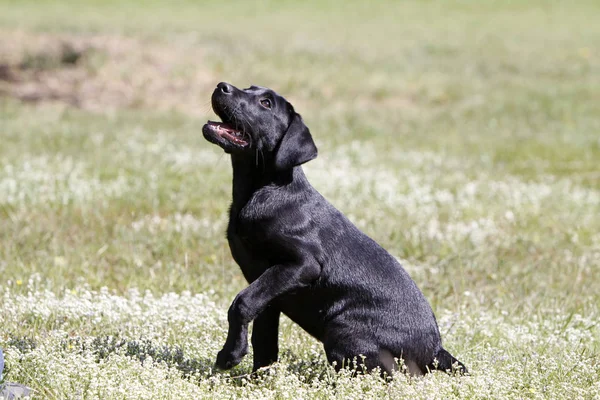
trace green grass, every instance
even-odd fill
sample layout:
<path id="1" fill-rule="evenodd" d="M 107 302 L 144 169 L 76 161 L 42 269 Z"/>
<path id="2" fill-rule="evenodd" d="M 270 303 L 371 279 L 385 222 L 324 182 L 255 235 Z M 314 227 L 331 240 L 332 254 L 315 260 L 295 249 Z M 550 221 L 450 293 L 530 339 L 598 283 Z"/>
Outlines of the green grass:
<path id="1" fill-rule="evenodd" d="M 294 2 L 290 1 L 230 2 L 5 1 L 0 2 L 0 65 L 29 65 L 18 75 L 41 91 L 60 95 L 58 101 L 19 102 L 23 82 L 0 81 L 0 346 L 7 352 L 7 380 L 22 382 L 38 390 L 38 398 L 331 398 L 451 398 L 593 398 L 600 394 L 599 304 L 600 232 L 600 26 L 596 21 L 600 6 L 595 1 L 471 1 Z M 281 327 L 281 363 L 254 381 L 212 371 L 210 366 L 225 338 L 227 304 L 247 284 L 231 257 L 224 235 L 231 177 L 229 158 L 202 138 L 201 126 L 210 117 L 209 95 L 221 79 L 243 87 L 256 83 L 282 92 L 305 118 L 321 154 L 305 168 L 313 184 L 367 233 L 402 260 L 437 314 L 446 347 L 468 365 L 473 375 L 459 379 L 436 373 L 420 379 L 401 377 L 388 386 L 373 376 L 354 378 L 328 370 L 320 345 L 286 319 Z M 46 53 L 64 41 L 86 49 L 73 65 L 63 65 Z M 251 355 L 231 375 L 249 373 Z M 75 93 L 78 102 L 63 102 Z"/>

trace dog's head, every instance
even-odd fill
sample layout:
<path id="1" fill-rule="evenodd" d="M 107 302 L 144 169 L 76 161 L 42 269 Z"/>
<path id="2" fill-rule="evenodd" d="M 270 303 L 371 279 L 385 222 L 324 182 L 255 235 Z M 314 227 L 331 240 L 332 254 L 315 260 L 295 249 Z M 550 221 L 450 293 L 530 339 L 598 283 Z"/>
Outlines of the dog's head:
<path id="1" fill-rule="evenodd" d="M 212 107 L 216 114 L 221 118 L 222 122 L 208 121 L 203 128 L 203 134 L 207 140 L 222 147 L 227 153 L 235 154 L 240 153 L 255 154 L 263 160 L 272 164 L 275 169 L 285 170 L 304 163 L 313 159 L 317 156 L 317 148 L 308 129 L 290 103 L 281 96 L 269 89 L 255 86 L 245 89 L 239 89 L 227 83 L 220 82 L 212 95 Z"/>

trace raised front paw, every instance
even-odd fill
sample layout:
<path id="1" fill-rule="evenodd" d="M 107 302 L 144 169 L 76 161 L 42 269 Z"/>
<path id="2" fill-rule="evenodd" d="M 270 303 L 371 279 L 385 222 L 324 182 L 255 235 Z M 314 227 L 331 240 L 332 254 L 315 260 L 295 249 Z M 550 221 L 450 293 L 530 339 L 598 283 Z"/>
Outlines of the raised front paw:
<path id="1" fill-rule="evenodd" d="M 234 367 L 240 363 L 243 358 L 248 352 L 248 347 L 247 342 L 243 345 L 239 346 L 236 348 L 230 349 L 226 344 L 224 347 L 217 355 L 216 366 L 219 369 L 226 370 Z"/>

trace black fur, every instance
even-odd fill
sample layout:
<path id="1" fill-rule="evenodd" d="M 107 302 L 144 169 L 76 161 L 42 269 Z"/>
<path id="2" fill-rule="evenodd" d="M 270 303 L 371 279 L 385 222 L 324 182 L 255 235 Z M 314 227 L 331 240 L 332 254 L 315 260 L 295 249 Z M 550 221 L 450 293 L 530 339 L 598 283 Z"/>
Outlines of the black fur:
<path id="1" fill-rule="evenodd" d="M 421 374 L 431 369 L 450 370 L 456 365 L 466 372 L 465 366 L 442 348 L 439 330 L 432 310 L 424 296 L 394 257 L 358 229 L 312 187 L 306 178 L 300 165 L 316 157 L 317 149 L 308 129 L 288 102 L 271 90 L 255 86 L 242 90 L 221 82 L 212 95 L 213 109 L 242 141 L 232 141 L 217 128 L 217 123 L 209 123 L 202 129 L 205 137 L 231 154 L 233 170 L 233 195 L 227 236 L 232 254 L 250 285 L 236 296 L 228 312 L 229 329 L 225 345 L 218 354 L 216 366 L 227 369 L 238 364 L 247 352 L 247 332 L 249 322 L 254 321 L 252 340 L 254 355 L 254 369 L 269 365 L 278 359 L 278 324 L 281 311 L 323 343 L 329 361 L 339 368 L 361 354 L 368 369 L 379 367 L 388 374 L 397 368 L 394 358 L 402 358 L 412 374 Z"/>

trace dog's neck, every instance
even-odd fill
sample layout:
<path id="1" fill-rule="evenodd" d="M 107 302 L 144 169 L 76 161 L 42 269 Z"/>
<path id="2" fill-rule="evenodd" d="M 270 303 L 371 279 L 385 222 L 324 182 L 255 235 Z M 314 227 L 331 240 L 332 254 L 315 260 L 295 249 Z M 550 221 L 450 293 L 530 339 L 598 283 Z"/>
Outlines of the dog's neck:
<path id="1" fill-rule="evenodd" d="M 292 169 L 284 171 L 277 171 L 270 163 L 264 162 L 256 162 L 255 157 L 242 155 L 232 155 L 233 179 L 233 200 L 232 207 L 239 210 L 247 203 L 255 192 L 267 186 L 286 187 L 294 185 L 304 185 L 308 183 L 301 167 L 297 166 Z"/>

